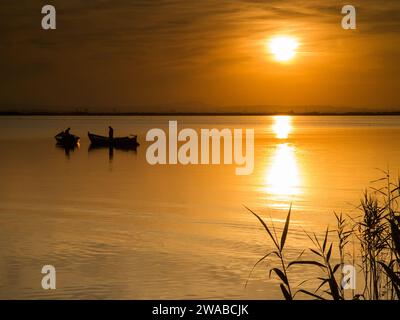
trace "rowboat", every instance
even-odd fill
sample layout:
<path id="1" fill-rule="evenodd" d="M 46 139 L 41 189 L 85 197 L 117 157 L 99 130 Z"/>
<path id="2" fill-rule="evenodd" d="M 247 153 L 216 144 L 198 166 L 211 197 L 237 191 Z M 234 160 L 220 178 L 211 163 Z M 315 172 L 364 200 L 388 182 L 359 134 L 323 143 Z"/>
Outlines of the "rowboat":
<path id="1" fill-rule="evenodd" d="M 77 136 L 72 134 L 67 134 L 63 131 L 59 133 L 55 136 L 55 137 L 57 144 L 64 146 L 70 147 L 74 147 L 75 146 L 79 143 L 80 137 Z"/>
<path id="2" fill-rule="evenodd" d="M 130 136 L 126 137 L 119 137 L 111 138 L 104 136 L 93 134 L 89 132 L 88 131 L 88 136 L 92 146 L 103 147 L 109 147 L 125 149 L 133 149 L 140 145 L 137 141 L 137 136 L 135 135 Z"/>

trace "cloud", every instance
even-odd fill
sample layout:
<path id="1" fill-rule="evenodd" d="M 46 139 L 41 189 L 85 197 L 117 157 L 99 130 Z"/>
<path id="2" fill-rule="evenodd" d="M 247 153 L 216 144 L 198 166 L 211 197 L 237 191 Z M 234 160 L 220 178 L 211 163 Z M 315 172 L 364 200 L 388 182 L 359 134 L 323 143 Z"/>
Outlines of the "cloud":
<path id="1" fill-rule="evenodd" d="M 176 0 L 53 0 L 52 4 L 57 8 L 57 30 L 48 32 L 40 29 L 41 7 L 48 2 L 39 0 L 23 0 L 17 1 L 5 0 L 0 3 L 0 67 L 4 71 L 0 76 L 1 93 L 8 97 L 7 101 L 13 100 L 14 87 L 25 88 L 33 78 L 39 81 L 51 78 L 62 79 L 62 73 L 71 86 L 85 86 L 90 72 L 95 78 L 105 74 L 115 77 L 116 87 L 130 87 L 125 83 L 129 79 L 147 86 L 149 91 L 154 85 L 162 86 L 169 82 L 190 82 L 211 74 L 232 73 L 239 69 L 243 72 L 258 68 L 259 52 L 263 41 L 272 34 L 284 32 L 302 35 L 304 53 L 342 57 L 350 47 L 360 46 L 363 50 L 353 52 L 357 56 L 362 55 L 379 60 L 381 71 L 389 68 L 385 60 L 395 61 L 398 50 L 396 45 L 391 43 L 399 38 L 400 26 L 400 1 L 388 0 L 383 3 L 373 0 L 352 0 L 357 9 L 358 29 L 356 33 L 346 33 L 340 27 L 342 2 L 329 0 L 204 0 L 200 1 Z M 88 96 L 83 100 L 94 101 L 101 98 Z M 126 92 L 127 105 L 132 97 Z"/>

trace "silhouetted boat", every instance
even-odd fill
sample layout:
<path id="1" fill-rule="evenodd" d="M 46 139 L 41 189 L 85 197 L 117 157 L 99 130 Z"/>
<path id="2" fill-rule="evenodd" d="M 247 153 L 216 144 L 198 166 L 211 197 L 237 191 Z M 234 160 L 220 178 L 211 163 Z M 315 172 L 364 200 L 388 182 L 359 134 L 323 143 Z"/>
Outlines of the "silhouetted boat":
<path id="1" fill-rule="evenodd" d="M 111 139 L 109 137 L 97 135 L 92 133 L 88 132 L 88 136 L 90 140 L 92 146 L 97 147 L 112 147 L 124 149 L 133 149 L 140 145 L 137 141 L 137 137 L 138 136 L 134 135 L 127 137 L 118 137 Z"/>
<path id="2" fill-rule="evenodd" d="M 69 147 L 73 147 L 77 145 L 79 143 L 80 137 L 77 136 L 72 134 L 65 134 L 65 132 L 63 131 L 59 133 L 55 136 L 58 145 Z"/>

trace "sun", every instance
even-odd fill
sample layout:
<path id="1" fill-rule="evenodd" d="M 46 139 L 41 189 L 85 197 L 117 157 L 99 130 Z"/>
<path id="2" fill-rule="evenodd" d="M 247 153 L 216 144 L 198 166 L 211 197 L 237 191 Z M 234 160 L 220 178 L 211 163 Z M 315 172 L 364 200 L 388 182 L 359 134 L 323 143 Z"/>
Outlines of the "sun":
<path id="1" fill-rule="evenodd" d="M 281 62 L 286 62 L 294 58 L 296 54 L 296 49 L 298 48 L 299 44 L 295 38 L 286 36 L 277 36 L 270 39 L 268 43 L 268 47 L 270 52 L 274 55 L 275 60 Z"/>

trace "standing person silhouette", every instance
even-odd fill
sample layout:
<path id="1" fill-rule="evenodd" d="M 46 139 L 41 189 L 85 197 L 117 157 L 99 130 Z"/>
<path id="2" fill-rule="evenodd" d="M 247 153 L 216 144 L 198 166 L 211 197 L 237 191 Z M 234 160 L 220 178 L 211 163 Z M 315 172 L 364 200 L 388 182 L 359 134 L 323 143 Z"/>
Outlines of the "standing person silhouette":
<path id="1" fill-rule="evenodd" d="M 114 136 L 114 130 L 110 125 L 109 128 L 109 139 L 112 140 L 113 140 Z"/>

